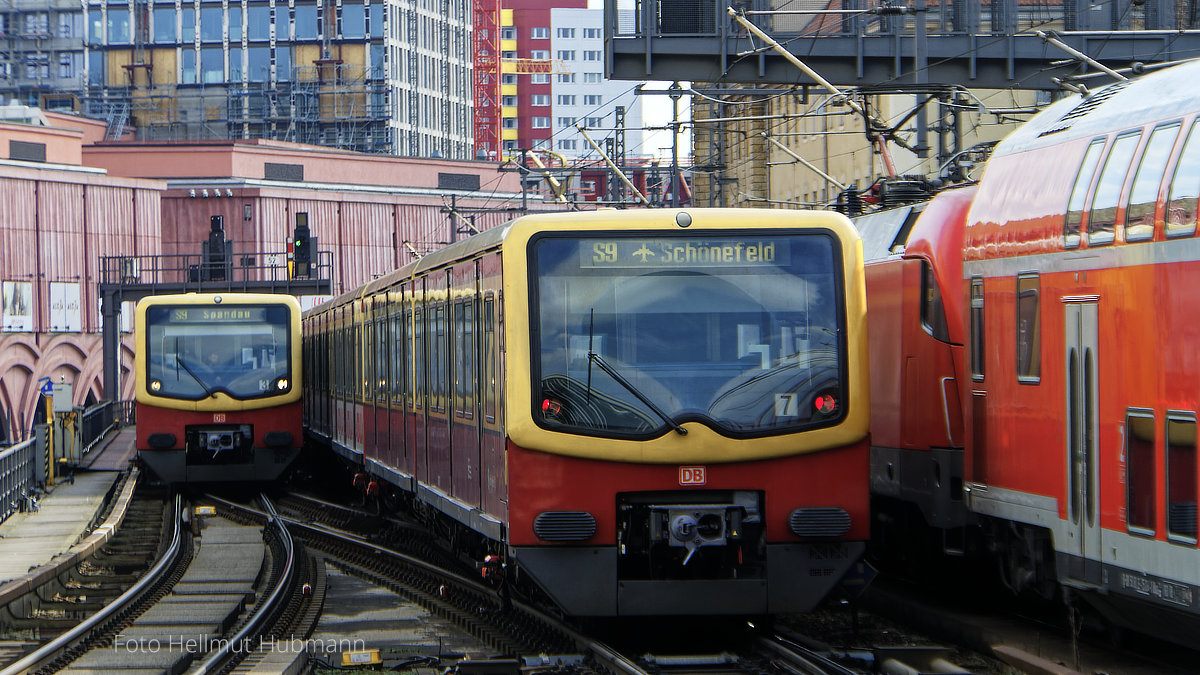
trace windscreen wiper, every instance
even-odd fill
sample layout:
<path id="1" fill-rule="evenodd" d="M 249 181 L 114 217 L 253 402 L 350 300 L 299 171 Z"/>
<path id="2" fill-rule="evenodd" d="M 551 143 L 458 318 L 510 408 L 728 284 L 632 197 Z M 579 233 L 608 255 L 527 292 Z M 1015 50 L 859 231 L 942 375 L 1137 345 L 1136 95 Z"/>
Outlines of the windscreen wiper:
<path id="1" fill-rule="evenodd" d="M 208 387 L 201 378 L 199 378 L 176 352 L 176 361 L 204 390 L 209 397 L 215 397 L 215 393 L 211 390 Z"/>
<path id="2" fill-rule="evenodd" d="M 596 353 L 589 351 L 588 357 L 590 363 L 594 362 L 599 368 L 608 374 L 619 384 L 631 393 L 648 408 L 681 435 L 687 435 L 687 430 L 673 420 L 663 411 L 653 403 L 631 383 L 622 376 L 608 364 Z"/>

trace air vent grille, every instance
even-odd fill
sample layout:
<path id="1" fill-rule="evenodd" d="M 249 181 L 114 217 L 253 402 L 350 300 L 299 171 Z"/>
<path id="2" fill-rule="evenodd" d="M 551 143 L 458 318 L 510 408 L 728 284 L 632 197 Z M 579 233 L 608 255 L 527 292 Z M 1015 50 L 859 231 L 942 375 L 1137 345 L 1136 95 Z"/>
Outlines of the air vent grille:
<path id="1" fill-rule="evenodd" d="M 1094 110 L 1107 100 L 1128 86 L 1132 81 L 1126 80 L 1118 82 L 1082 99 L 1081 102 L 1064 115 L 1055 126 L 1039 134 L 1042 137 L 1067 130 L 1071 127 L 1075 120 L 1082 118 Z"/>
<path id="2" fill-rule="evenodd" d="M 844 509 L 837 507 L 808 507 L 794 510 L 790 515 L 788 522 L 790 530 L 797 536 L 806 537 L 837 537 L 843 535 L 850 530 L 851 520 L 849 515 Z"/>
<path id="3" fill-rule="evenodd" d="M 566 542 L 583 541 L 593 536 L 596 526 L 595 519 L 590 513 L 579 511 L 555 511 L 541 513 L 536 518 L 534 524 L 535 535 L 540 539 L 551 542 Z"/>

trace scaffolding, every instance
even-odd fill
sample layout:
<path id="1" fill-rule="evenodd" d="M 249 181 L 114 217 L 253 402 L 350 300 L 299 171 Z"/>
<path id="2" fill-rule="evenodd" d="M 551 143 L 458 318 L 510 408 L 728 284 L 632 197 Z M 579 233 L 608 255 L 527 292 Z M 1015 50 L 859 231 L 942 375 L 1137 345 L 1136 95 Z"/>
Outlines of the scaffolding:
<path id="1" fill-rule="evenodd" d="M 224 114 L 209 119 L 227 126 L 230 138 L 262 138 L 328 146 L 360 152 L 392 154 L 394 147 L 389 96 L 385 82 L 370 78 L 370 68 L 325 60 L 313 66 L 292 67 L 288 81 L 264 83 L 257 87 L 240 87 L 229 90 Z"/>
<path id="2" fill-rule="evenodd" d="M 373 79 L 367 67 L 329 61 L 310 66 L 294 66 L 279 81 L 248 85 L 225 83 L 185 87 L 157 84 L 131 76 L 131 86 L 94 88 L 86 93 L 85 113 L 108 121 L 110 137 L 116 138 L 127 122 L 132 124 L 139 140 L 192 140 L 269 139 L 325 146 L 364 153 L 394 154 L 395 142 L 389 93 L 383 80 Z"/>
<path id="3" fill-rule="evenodd" d="M 82 65 L 83 43 L 81 36 L 71 36 L 63 32 L 83 28 L 83 10 L 78 0 L 0 0 L 0 93 L 5 103 L 14 98 L 25 104 L 59 110 L 76 108 L 77 100 L 72 94 L 82 88 L 83 76 L 79 69 Z"/>

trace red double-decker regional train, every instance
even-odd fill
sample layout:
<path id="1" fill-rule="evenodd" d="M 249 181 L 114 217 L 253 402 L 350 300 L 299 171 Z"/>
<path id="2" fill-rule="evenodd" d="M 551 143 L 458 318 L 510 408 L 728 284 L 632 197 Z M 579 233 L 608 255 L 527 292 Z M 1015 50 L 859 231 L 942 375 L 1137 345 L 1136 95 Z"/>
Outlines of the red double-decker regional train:
<path id="1" fill-rule="evenodd" d="M 868 536 L 866 339 L 860 239 L 847 219 L 834 213 L 694 209 L 609 211 L 528 216 L 459 242 L 308 312 L 304 319 L 306 378 L 305 418 L 308 430 L 398 502 L 407 502 L 477 554 L 503 560 L 509 582 L 537 586 L 571 616 L 702 614 L 757 615 L 808 610 L 821 600 L 860 556 Z"/>
<path id="2" fill-rule="evenodd" d="M 1082 599 L 1112 625 L 1153 631 L 1157 636 L 1192 644 L 1200 628 L 1200 553 L 1196 528 L 1200 459 L 1197 446 L 1197 414 L 1200 409 L 1200 361 L 1196 347 L 1200 252 L 1196 229 L 1200 178 L 1200 62 L 1188 62 L 1055 103 L 998 144 L 977 186 L 941 194 L 926 205 L 882 213 L 860 221 L 866 254 L 871 339 L 873 416 L 871 473 L 874 506 L 881 535 L 910 535 L 916 525 L 935 528 L 942 547 L 957 554 L 977 546 L 998 562 L 1003 580 L 1014 590 Z"/>

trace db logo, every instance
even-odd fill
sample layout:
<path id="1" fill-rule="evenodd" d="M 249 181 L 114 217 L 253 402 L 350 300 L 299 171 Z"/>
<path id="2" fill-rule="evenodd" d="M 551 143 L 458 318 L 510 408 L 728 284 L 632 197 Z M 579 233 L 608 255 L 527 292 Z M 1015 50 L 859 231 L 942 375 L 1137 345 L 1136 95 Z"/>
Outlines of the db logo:
<path id="1" fill-rule="evenodd" d="M 213 423 L 222 423 L 226 422 L 226 415 L 223 413 L 214 413 L 212 418 Z"/>
<path id="2" fill-rule="evenodd" d="M 680 485 L 704 485 L 706 482 L 706 468 L 702 466 L 692 466 L 690 467 L 680 467 L 679 472 L 679 481 Z"/>

